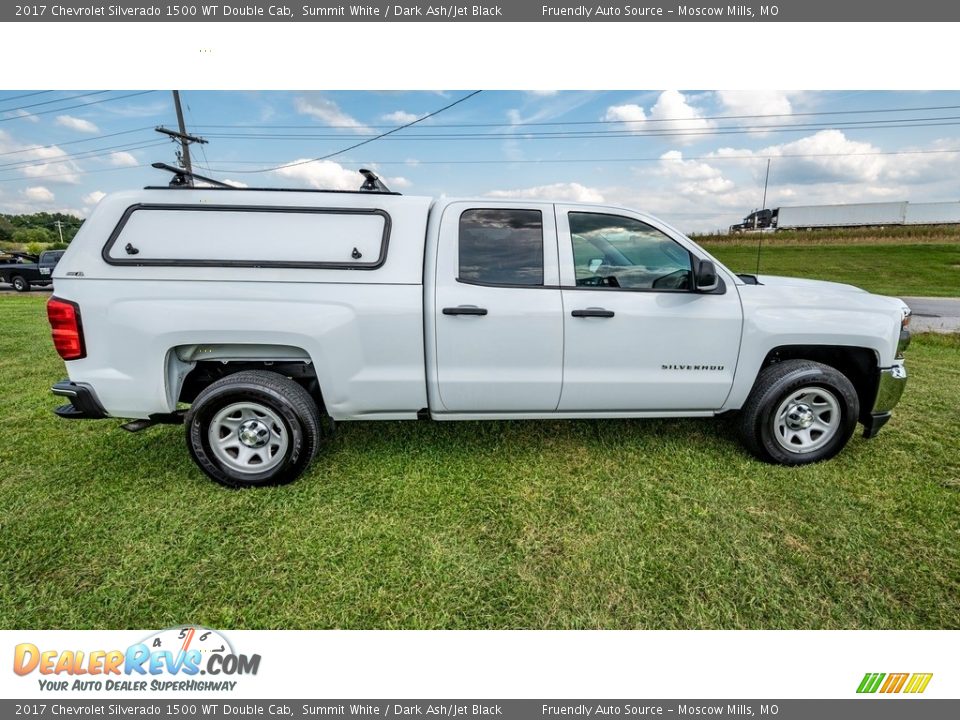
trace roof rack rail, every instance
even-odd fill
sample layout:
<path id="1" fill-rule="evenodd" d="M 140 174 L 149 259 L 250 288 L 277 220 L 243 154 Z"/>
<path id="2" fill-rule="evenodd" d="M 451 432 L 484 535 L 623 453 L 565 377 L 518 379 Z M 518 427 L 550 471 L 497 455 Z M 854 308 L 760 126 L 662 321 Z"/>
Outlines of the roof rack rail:
<path id="1" fill-rule="evenodd" d="M 177 167 L 159 162 L 152 164 L 152 167 L 173 173 L 173 177 L 167 186 L 147 186 L 143 189 L 155 190 L 188 188 L 188 189 L 252 191 L 289 192 L 338 193 L 352 194 L 363 193 L 374 193 L 392 195 L 401 195 L 401 193 L 390 190 L 376 174 L 366 168 L 358 170 L 365 179 L 359 190 L 336 190 L 332 189 L 257 187 L 240 187 L 217 180 Z M 193 179 L 208 183 L 213 186 L 197 188 L 192 184 Z"/>

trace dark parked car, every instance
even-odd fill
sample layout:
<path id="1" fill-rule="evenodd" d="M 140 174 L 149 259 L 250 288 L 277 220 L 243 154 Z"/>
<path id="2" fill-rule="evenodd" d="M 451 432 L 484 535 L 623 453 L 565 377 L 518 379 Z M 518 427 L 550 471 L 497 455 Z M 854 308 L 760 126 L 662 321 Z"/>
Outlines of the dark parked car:
<path id="1" fill-rule="evenodd" d="M 53 269 L 59 261 L 65 251 L 61 250 L 44 251 L 38 257 L 22 253 L 9 253 L 14 261 L 0 264 L 0 283 L 9 283 L 19 292 L 28 291 L 32 285 L 41 286 L 48 286 L 52 284 L 52 275 Z"/>

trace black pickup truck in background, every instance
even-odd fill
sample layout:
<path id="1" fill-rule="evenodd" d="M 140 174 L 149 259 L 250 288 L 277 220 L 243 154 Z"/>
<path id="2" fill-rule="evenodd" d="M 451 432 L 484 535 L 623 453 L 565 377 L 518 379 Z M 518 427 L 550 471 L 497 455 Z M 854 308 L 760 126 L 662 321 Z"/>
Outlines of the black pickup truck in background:
<path id="1" fill-rule="evenodd" d="M 0 283 L 10 284 L 17 292 L 27 292 L 31 286 L 48 286 L 52 284 L 52 274 L 53 270 L 65 251 L 61 250 L 52 250 L 42 252 L 39 257 L 25 253 L 15 252 L 9 254 L 11 262 L 0 262 Z"/>

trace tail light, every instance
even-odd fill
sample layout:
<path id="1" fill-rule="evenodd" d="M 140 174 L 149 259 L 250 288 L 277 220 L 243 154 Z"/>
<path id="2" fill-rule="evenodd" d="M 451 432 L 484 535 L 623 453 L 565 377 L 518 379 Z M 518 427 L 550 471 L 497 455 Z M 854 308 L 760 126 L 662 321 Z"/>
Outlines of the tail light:
<path id="1" fill-rule="evenodd" d="M 55 297 L 51 297 L 47 304 L 47 313 L 49 322 L 51 326 L 54 346 L 63 360 L 75 360 L 84 358 L 86 353 L 79 306 L 73 302 Z"/>

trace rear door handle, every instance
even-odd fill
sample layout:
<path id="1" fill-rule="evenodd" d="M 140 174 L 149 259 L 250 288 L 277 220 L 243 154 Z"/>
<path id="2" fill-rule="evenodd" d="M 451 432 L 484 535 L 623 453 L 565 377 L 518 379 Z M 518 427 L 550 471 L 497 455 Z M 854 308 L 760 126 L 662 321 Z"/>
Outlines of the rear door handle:
<path id="1" fill-rule="evenodd" d="M 463 305 L 455 307 L 446 307 L 442 309 L 442 314 L 447 315 L 459 315 L 484 316 L 488 314 L 487 309 L 468 305 Z"/>
<path id="2" fill-rule="evenodd" d="M 614 317 L 615 313 L 612 311 L 601 308 L 588 308 L 586 309 L 581 309 L 573 310 L 571 314 L 574 317 L 586 318 L 590 317 L 605 318 L 609 318 Z"/>

